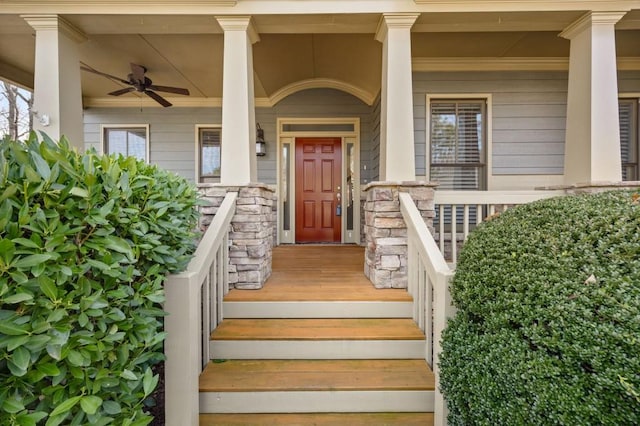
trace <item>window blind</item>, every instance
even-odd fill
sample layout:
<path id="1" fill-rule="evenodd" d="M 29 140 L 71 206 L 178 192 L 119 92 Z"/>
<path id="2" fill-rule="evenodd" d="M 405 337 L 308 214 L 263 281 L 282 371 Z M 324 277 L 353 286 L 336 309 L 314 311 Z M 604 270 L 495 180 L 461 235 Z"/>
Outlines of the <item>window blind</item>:
<path id="1" fill-rule="evenodd" d="M 639 179 L 638 170 L 638 99 L 620 99 L 619 104 L 620 140 L 621 148 L 622 180 L 626 181 Z"/>
<path id="2" fill-rule="evenodd" d="M 203 178 L 216 177 L 220 177 L 221 160 L 220 156 L 221 152 L 221 128 L 202 128 L 200 131 L 200 181 L 203 181 Z"/>

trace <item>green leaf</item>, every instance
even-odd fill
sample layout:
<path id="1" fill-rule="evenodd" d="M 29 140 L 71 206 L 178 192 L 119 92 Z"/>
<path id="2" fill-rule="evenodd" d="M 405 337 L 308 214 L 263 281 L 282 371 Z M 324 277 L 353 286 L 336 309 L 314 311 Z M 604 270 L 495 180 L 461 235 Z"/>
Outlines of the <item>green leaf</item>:
<path id="1" fill-rule="evenodd" d="M 97 396 L 85 396 L 80 400 L 80 404 L 83 411 L 88 414 L 91 415 L 95 414 L 98 409 L 102 404 L 102 399 Z"/>
<path id="2" fill-rule="evenodd" d="M 13 295 L 3 298 L 3 302 L 7 304 L 15 304 L 34 299 L 32 295 L 28 293 L 22 292 L 21 293 L 17 293 Z"/>
<path id="3" fill-rule="evenodd" d="M 84 365 L 84 362 L 85 364 L 84 358 L 80 352 L 73 350 L 71 350 L 67 356 L 68 361 L 71 365 L 79 367 Z"/>
<path id="4" fill-rule="evenodd" d="M 54 416 L 50 415 L 45 424 L 45 426 L 59 426 L 64 421 L 67 416 L 67 412 Z"/>
<path id="5" fill-rule="evenodd" d="M 83 397 L 81 396 L 75 396 L 68 399 L 64 401 L 60 404 L 50 413 L 50 418 L 67 412 L 77 404 Z"/>
<path id="6" fill-rule="evenodd" d="M 105 413 L 111 415 L 115 415 L 120 414 L 122 410 L 120 404 L 115 401 L 104 401 L 102 405 L 102 407 Z"/>
<path id="7" fill-rule="evenodd" d="M 77 187 L 73 187 L 70 191 L 71 194 L 82 198 L 89 198 L 89 194 L 87 190 L 82 188 Z"/>
<path id="8" fill-rule="evenodd" d="M 36 369 L 41 372 L 48 376 L 54 377 L 59 375 L 60 374 L 60 370 L 59 369 L 55 364 L 51 363 L 38 363 L 40 364 L 36 364 Z"/>
<path id="9" fill-rule="evenodd" d="M 114 236 L 106 236 L 105 239 L 105 247 L 108 249 L 113 250 L 126 255 L 131 258 L 134 258 L 133 253 L 130 245 L 124 239 Z"/>
<path id="10" fill-rule="evenodd" d="M 144 375 L 143 380 L 143 389 L 145 397 L 151 394 L 151 393 L 155 388 L 158 382 L 159 376 L 157 375 L 153 375 L 151 368 L 147 368 Z"/>
<path id="11" fill-rule="evenodd" d="M 39 286 L 42 291 L 47 297 L 53 301 L 57 298 L 57 288 L 54 281 L 46 275 L 41 275 L 38 279 Z"/>
<path id="12" fill-rule="evenodd" d="M 47 353 L 55 360 L 59 360 L 61 359 L 61 355 L 62 345 L 56 344 L 50 344 L 46 346 Z"/>
<path id="13" fill-rule="evenodd" d="M 15 336 L 24 335 L 29 333 L 29 324 L 22 324 L 18 325 L 10 321 L 4 321 L 0 321 L 0 333 Z"/>
<path id="14" fill-rule="evenodd" d="M 29 350 L 21 346 L 15 350 L 10 358 L 13 364 L 22 370 L 26 370 L 28 368 L 31 358 L 31 354 Z"/>
<path id="15" fill-rule="evenodd" d="M 13 184 L 6 187 L 2 194 L 0 196 L 0 202 L 4 201 L 6 199 L 11 197 L 16 193 L 18 189 L 17 185 Z"/>
<path id="16" fill-rule="evenodd" d="M 25 247 L 37 249 L 41 248 L 40 247 L 37 243 L 29 239 L 23 238 L 16 238 L 12 240 L 15 244 L 21 245 Z"/>
<path id="17" fill-rule="evenodd" d="M 43 412 L 33 412 L 31 413 L 24 413 L 17 416 L 16 420 L 19 426 L 36 426 L 38 422 L 47 417 L 47 413 Z"/>
<path id="18" fill-rule="evenodd" d="M 28 342 L 31 336 L 27 336 L 23 335 L 21 336 L 15 336 L 8 338 L 5 342 L 7 345 L 7 351 L 12 352 L 12 351 Z"/>
<path id="19" fill-rule="evenodd" d="M 127 380 L 138 380 L 138 377 L 131 371 L 127 369 L 124 369 L 120 376 L 121 377 Z"/>
<path id="20" fill-rule="evenodd" d="M 49 166 L 45 160 L 40 156 L 40 154 L 34 151 L 30 151 L 31 156 L 34 163 L 37 171 L 45 180 L 49 180 L 51 174 L 51 170 Z"/>
<path id="21" fill-rule="evenodd" d="M 21 258 L 15 262 L 14 266 L 17 268 L 29 268 L 38 265 L 47 261 L 57 256 L 50 253 L 44 254 L 37 254 L 29 255 L 25 257 Z"/>
<path id="22" fill-rule="evenodd" d="M 19 412 L 25 409 L 23 403 L 18 400 L 14 397 L 13 396 L 6 399 L 5 400 L 2 405 L 3 410 L 7 412 L 8 413 L 14 414 Z"/>

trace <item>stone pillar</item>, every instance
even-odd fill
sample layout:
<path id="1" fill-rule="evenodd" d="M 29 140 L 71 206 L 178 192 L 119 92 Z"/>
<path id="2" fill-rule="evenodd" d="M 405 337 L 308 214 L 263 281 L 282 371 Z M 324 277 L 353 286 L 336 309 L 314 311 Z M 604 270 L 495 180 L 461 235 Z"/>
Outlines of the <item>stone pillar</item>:
<path id="1" fill-rule="evenodd" d="M 621 166 L 615 38 L 615 24 L 623 17 L 625 12 L 590 12 L 566 28 L 560 35 L 570 40 L 570 57 L 564 166 L 565 184 L 600 182 L 621 182 Z"/>
<path id="2" fill-rule="evenodd" d="M 78 48 L 78 44 L 86 40 L 85 35 L 62 18 L 56 15 L 23 15 L 23 19 L 35 30 L 35 63 L 33 112 L 35 112 L 34 121 L 34 129 L 44 132 L 55 140 L 59 139 L 62 135 L 66 136 L 70 143 L 80 151 L 84 150 L 83 118 L 80 68 Z"/>
<path id="3" fill-rule="evenodd" d="M 408 283 L 407 272 L 408 247 L 407 242 L 407 228 L 400 209 L 399 193 L 408 192 L 411 196 L 431 232 L 433 232 L 433 220 L 435 216 L 434 203 L 434 190 L 435 184 L 407 181 L 409 182 L 373 182 L 367 185 L 362 189 L 366 192 L 365 215 L 365 233 L 366 239 L 365 262 L 365 274 L 376 288 L 406 288 Z"/>
<path id="4" fill-rule="evenodd" d="M 384 181 L 415 181 L 414 131 L 413 120 L 412 65 L 411 60 L 411 28 L 419 14 L 398 14 L 384 14 L 379 24 L 375 38 L 383 44 L 381 95 L 380 140 L 380 179 Z"/>
<path id="5" fill-rule="evenodd" d="M 220 182 L 226 185 L 246 185 L 251 182 L 257 182 L 256 137 L 256 130 L 254 96 L 253 63 L 252 44 L 259 41 L 259 36 L 252 25 L 250 16 L 220 16 L 216 18 L 224 32 L 222 116 L 221 155 L 221 177 Z"/>
<path id="6" fill-rule="evenodd" d="M 273 209 L 273 203 L 274 189 L 263 184 L 254 184 L 238 187 L 231 187 L 219 184 L 200 184 L 199 188 L 208 205 L 201 208 L 201 221 L 200 226 L 204 231 L 215 215 L 227 192 L 237 192 L 236 212 L 231 222 L 229 261 L 229 286 L 241 289 L 258 289 L 262 287 L 271 274 L 272 251 L 274 243 L 273 235 L 274 223 L 276 219 Z"/>

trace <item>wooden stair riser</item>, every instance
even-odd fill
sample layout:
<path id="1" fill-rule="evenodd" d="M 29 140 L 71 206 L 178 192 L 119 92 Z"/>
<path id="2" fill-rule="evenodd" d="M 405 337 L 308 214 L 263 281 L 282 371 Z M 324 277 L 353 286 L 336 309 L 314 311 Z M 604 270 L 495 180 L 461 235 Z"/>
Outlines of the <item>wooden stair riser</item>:
<path id="1" fill-rule="evenodd" d="M 223 309 L 225 318 L 345 318 L 411 318 L 413 314 L 413 302 L 359 301 L 361 302 L 345 301 L 306 301 L 284 302 L 254 302 L 224 302 Z"/>
<path id="2" fill-rule="evenodd" d="M 200 413 L 323 413 L 346 412 L 432 412 L 434 404 L 434 391 L 334 391 L 328 391 L 276 392 L 200 392 Z"/>
<path id="3" fill-rule="evenodd" d="M 266 426 L 285 425 L 308 426 L 380 426 L 384 425 L 421 426 L 431 426 L 434 421 L 432 413 L 390 413 L 301 413 L 253 414 L 201 414 L 199 426 L 212 426 L 216 425 L 235 426 Z"/>
<path id="4" fill-rule="evenodd" d="M 241 341 L 237 340 L 216 340 L 210 342 L 210 349 L 211 359 L 425 359 L 426 345 L 425 341 L 417 340 L 326 340 L 319 341 L 259 340 Z"/>

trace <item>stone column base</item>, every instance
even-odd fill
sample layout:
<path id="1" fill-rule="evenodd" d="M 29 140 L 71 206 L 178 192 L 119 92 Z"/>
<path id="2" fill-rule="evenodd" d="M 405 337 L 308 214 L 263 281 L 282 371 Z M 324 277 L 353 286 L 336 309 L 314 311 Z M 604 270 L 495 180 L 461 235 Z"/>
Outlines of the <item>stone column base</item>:
<path id="1" fill-rule="evenodd" d="M 273 229 L 276 218 L 273 208 L 274 200 L 274 191 L 271 187 L 261 184 L 251 184 L 240 187 L 231 187 L 218 184 L 198 184 L 199 189 L 208 205 L 201 208 L 201 216 L 200 227 L 205 230 L 215 215 L 227 192 L 237 192 L 236 211 L 231 222 L 229 257 L 229 285 L 238 289 L 261 289 L 271 274 L 272 252 L 274 241 Z"/>
<path id="2" fill-rule="evenodd" d="M 434 204 L 434 187 L 437 185 L 425 182 L 372 182 L 362 189 L 366 193 L 365 214 L 365 227 L 364 231 L 366 244 L 364 273 L 376 288 L 406 288 L 408 283 L 407 266 L 408 251 L 407 240 L 407 228 L 400 210 L 399 192 L 408 192 L 416 204 L 429 229 L 433 233 L 433 219 L 435 215 Z"/>

